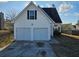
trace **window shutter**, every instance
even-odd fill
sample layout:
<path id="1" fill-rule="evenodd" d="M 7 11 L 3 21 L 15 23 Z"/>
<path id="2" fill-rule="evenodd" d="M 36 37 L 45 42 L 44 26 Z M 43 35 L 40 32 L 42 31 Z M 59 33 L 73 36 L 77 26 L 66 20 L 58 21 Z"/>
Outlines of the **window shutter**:
<path id="1" fill-rule="evenodd" d="M 29 10 L 27 10 L 27 19 L 29 19 Z"/>
<path id="2" fill-rule="evenodd" d="M 35 19 L 37 19 L 37 11 L 35 9 Z"/>

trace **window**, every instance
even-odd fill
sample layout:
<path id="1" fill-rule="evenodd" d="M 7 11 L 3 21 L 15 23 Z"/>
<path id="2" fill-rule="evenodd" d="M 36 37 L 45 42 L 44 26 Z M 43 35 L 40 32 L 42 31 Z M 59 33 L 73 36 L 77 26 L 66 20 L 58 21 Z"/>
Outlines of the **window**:
<path id="1" fill-rule="evenodd" d="M 27 19 L 37 19 L 37 11 L 35 10 L 28 10 L 27 13 Z"/>

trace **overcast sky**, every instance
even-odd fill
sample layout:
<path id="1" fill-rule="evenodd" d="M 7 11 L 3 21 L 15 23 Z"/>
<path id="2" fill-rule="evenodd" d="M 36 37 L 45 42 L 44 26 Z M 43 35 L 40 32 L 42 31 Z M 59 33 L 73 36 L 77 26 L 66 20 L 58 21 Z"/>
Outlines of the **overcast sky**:
<path id="1" fill-rule="evenodd" d="M 58 12 L 60 16 L 62 21 L 64 22 L 62 23 L 70 23 L 74 24 L 78 21 L 76 20 L 79 20 L 79 2 L 77 1 L 69 1 L 71 2 L 67 1 L 34 1 L 35 4 L 37 4 L 42 7 L 52 7 L 52 4 L 54 4 L 57 9 Z M 28 2 L 26 1 L 16 1 L 18 2 L 12 1 L 7 1 L 3 2 L 0 2 L 0 11 L 4 12 L 6 17 L 6 14 L 9 10 L 13 9 L 17 11 L 17 14 L 24 9 L 25 5 L 26 7 L 29 2 L 28 0 Z"/>

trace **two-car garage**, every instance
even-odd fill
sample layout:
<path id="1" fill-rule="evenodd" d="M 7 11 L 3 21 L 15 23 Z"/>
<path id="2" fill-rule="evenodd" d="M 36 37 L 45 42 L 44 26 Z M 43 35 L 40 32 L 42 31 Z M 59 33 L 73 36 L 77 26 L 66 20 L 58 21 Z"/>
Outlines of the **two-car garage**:
<path id="1" fill-rule="evenodd" d="M 18 15 L 17 16 L 14 21 L 14 39 L 16 40 L 20 40 L 33 41 L 35 40 L 40 41 L 47 41 L 51 40 L 51 36 L 53 36 L 53 31 L 54 25 L 53 27 L 54 23 L 50 17 L 51 16 L 48 17 L 46 13 L 43 11 L 45 10 L 43 10 L 34 4 L 32 3 L 30 3 L 28 7 L 27 7 Z"/>
<path id="2" fill-rule="evenodd" d="M 16 39 L 19 40 L 25 40 L 29 41 L 38 40 L 46 40 L 51 39 L 49 37 L 48 30 L 50 29 L 46 28 L 27 28 L 19 27 L 21 28 L 16 28 Z"/>

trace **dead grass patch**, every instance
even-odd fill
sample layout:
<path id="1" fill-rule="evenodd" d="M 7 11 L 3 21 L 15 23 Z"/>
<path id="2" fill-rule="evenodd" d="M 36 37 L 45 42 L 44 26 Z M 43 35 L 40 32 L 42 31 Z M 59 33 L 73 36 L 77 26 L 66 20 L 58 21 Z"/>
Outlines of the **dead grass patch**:
<path id="1" fill-rule="evenodd" d="M 5 39 L 4 38 L 1 42 L 0 40 L 0 48 L 1 48 L 13 42 L 13 37 L 11 33 L 9 34 L 8 35 Z"/>

